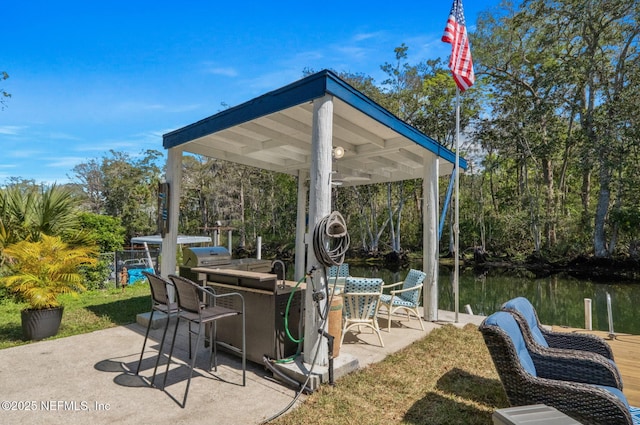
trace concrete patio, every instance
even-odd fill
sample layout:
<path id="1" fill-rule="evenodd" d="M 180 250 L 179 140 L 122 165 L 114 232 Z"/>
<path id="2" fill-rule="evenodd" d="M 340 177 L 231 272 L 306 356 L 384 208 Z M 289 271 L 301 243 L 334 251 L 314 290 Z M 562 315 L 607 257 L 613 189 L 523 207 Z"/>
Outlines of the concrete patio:
<path id="1" fill-rule="evenodd" d="M 247 385 L 243 388 L 240 362 L 238 358 L 219 352 L 219 370 L 211 374 L 204 370 L 209 359 L 204 351 L 199 355 L 186 406 L 181 407 L 189 369 L 185 362 L 188 358 L 185 332 L 180 331 L 165 391 L 149 387 L 162 330 L 152 330 L 153 340 L 149 341 L 139 377 L 135 375 L 145 330 L 142 325 L 132 324 L 96 332 L 0 350 L 0 382 L 2 388 L 0 422 L 14 424 L 138 424 L 143 422 L 157 424 L 258 424 L 278 413 L 292 401 L 296 394 L 294 390 L 273 379 L 270 373 L 261 365 L 247 362 Z M 366 332 L 357 336 L 348 335 L 335 362 L 336 378 L 342 365 L 355 362 L 360 367 L 383 360 L 386 356 L 403 348 L 445 323 L 453 323 L 454 316 L 452 312 L 439 311 L 439 323 L 424 322 L 426 332 L 422 332 L 415 321 L 395 323 L 390 333 L 383 331 L 385 347 L 379 347 L 375 335 Z M 458 326 L 469 323 L 479 324 L 484 317 L 460 314 Z M 164 378 L 164 367 L 160 367 L 156 382 L 159 386 Z M 386 319 L 380 318 L 380 326 L 386 326 Z"/>

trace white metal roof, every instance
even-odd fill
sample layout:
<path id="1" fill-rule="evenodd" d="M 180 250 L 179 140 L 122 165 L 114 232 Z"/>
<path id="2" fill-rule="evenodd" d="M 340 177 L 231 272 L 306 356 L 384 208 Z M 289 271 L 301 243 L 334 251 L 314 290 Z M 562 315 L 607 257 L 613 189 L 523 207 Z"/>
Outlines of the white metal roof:
<path id="1" fill-rule="evenodd" d="M 205 236 L 194 236 L 178 235 L 177 242 L 178 245 L 185 244 L 210 243 L 212 242 L 211 237 Z M 132 244 L 143 244 L 143 243 L 159 245 L 162 244 L 162 237 L 159 235 L 150 235 L 148 236 L 144 236 L 134 237 L 130 240 Z"/>
<path id="2" fill-rule="evenodd" d="M 309 170 L 311 161 L 311 145 L 313 110 L 312 101 L 328 94 L 333 96 L 334 109 L 333 124 L 333 147 L 342 146 L 345 151 L 344 157 L 333 164 L 334 180 L 340 180 L 344 186 L 423 178 L 424 155 L 437 155 L 440 159 L 440 175 L 450 174 L 455 162 L 455 154 L 433 139 L 402 121 L 349 85 L 332 72 L 324 70 L 254 99 L 164 135 L 163 144 L 166 149 L 178 147 L 184 151 L 264 169 L 296 175 L 299 170 Z M 467 169 L 466 160 L 460 158 L 460 169 Z"/>

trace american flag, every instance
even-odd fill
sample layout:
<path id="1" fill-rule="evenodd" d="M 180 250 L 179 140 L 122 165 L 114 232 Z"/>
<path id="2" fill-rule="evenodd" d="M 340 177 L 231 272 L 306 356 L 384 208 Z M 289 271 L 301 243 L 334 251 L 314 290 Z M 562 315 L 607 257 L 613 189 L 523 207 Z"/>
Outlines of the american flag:
<path id="1" fill-rule="evenodd" d="M 452 44 L 452 50 L 449 65 L 454 80 L 461 92 L 463 92 L 474 84 L 475 78 L 468 37 L 464 18 L 462 0 L 454 0 L 444 33 L 441 41 Z"/>

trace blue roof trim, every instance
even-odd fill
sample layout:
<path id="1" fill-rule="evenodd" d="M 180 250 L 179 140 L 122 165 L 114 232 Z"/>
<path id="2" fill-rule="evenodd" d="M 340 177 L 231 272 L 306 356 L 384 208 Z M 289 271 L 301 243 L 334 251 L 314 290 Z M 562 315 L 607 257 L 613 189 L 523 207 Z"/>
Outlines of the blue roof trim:
<path id="1" fill-rule="evenodd" d="M 166 150 L 199 138 L 299 104 L 312 101 L 323 96 L 328 93 L 340 99 L 351 106 L 448 161 L 455 164 L 455 153 L 441 145 L 436 141 L 404 122 L 348 84 L 331 71 L 323 70 L 283 87 L 179 129 L 173 131 L 163 135 L 163 145 Z M 463 170 L 467 170 L 467 161 L 460 157 L 460 166 Z"/>
<path id="2" fill-rule="evenodd" d="M 163 146 L 168 149 L 190 141 L 249 121 L 254 119 L 310 101 L 323 96 L 326 92 L 326 80 L 320 72 L 236 106 L 223 111 L 192 124 L 163 135 Z"/>

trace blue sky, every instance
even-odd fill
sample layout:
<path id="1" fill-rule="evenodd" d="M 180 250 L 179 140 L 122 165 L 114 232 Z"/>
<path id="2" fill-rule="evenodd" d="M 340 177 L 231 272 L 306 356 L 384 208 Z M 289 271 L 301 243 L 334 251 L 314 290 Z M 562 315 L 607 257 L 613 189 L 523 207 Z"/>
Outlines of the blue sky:
<path id="1" fill-rule="evenodd" d="M 304 1 L 163 1 L 129 0 L 37 1 L 5 1 L 2 7 L 3 22 L 0 26 L 0 71 L 6 71 L 11 78 L 0 82 L 0 88 L 12 94 L 0 116 L 0 186 L 12 176 L 48 183 L 68 183 L 75 165 L 89 160 L 102 158 L 111 149 L 136 155 L 149 148 L 163 151 L 162 134 L 198 120 L 299 79 L 304 69 L 345 71 L 370 75 L 380 84 L 384 78 L 379 65 L 394 61 L 393 49 L 404 42 L 409 48 L 409 63 L 440 57 L 446 59 L 451 48 L 440 41 L 452 1 Z M 467 27 L 473 30 L 478 12 L 498 4 L 498 0 L 466 0 L 464 4 Z"/>

